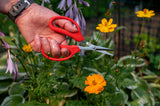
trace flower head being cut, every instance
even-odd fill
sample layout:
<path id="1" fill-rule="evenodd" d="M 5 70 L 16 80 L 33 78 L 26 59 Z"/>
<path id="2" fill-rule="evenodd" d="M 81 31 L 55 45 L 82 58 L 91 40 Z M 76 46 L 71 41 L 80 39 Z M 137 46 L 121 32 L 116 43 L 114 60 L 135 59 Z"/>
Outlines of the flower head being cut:
<path id="1" fill-rule="evenodd" d="M 142 11 L 137 11 L 136 13 L 138 18 L 139 17 L 143 17 L 150 18 L 155 15 L 154 11 L 152 10 L 145 9 Z"/>
<path id="2" fill-rule="evenodd" d="M 117 24 L 112 24 L 113 20 L 111 17 L 111 20 L 110 18 L 108 22 L 106 18 L 104 18 L 101 20 L 101 24 L 97 24 L 99 25 L 95 28 L 101 31 L 102 32 L 108 33 L 109 32 L 113 32 L 114 30 L 117 26 Z"/>
<path id="3" fill-rule="evenodd" d="M 25 44 L 22 48 L 24 52 L 28 52 L 26 53 L 32 52 L 32 48 L 30 44 L 26 45 Z"/>
<path id="4" fill-rule="evenodd" d="M 106 82 L 103 77 L 99 74 L 92 74 L 94 75 L 90 75 L 88 76 L 86 82 L 85 80 L 85 85 L 89 85 L 85 88 L 84 92 L 85 91 L 89 93 L 93 93 L 97 94 L 104 90 L 104 86 L 106 86 Z"/>

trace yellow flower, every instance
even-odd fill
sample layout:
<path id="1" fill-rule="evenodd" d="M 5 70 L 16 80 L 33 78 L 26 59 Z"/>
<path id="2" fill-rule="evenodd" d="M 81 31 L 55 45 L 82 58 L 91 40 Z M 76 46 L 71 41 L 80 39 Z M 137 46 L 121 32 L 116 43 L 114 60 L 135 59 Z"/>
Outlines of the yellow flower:
<path id="1" fill-rule="evenodd" d="M 97 24 L 99 25 L 95 28 L 101 31 L 102 32 L 108 33 L 109 32 L 113 32 L 114 30 L 117 26 L 117 24 L 112 24 L 113 20 L 111 17 L 111 20 L 110 18 L 108 22 L 106 18 L 104 18 L 101 20 L 101 24 Z"/>
<path id="2" fill-rule="evenodd" d="M 23 51 L 28 52 L 26 53 L 32 52 L 32 48 L 30 44 L 26 45 L 25 45 L 22 47 Z"/>
<path id="3" fill-rule="evenodd" d="M 94 75 L 89 75 L 87 78 L 87 80 L 85 80 L 85 85 L 89 85 L 83 90 L 89 93 L 93 93 L 97 94 L 104 90 L 104 86 L 106 86 L 106 82 L 103 77 L 99 74 L 92 74 Z"/>
<path id="4" fill-rule="evenodd" d="M 154 11 L 153 10 L 143 9 L 145 10 L 136 12 L 138 18 L 139 17 L 143 17 L 150 18 L 155 15 Z"/>

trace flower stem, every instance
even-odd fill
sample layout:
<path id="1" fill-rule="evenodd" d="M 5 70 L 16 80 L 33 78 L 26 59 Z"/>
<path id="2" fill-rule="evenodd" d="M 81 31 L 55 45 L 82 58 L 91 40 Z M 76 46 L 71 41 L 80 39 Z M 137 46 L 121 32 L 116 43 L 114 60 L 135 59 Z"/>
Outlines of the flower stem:
<path id="1" fill-rule="evenodd" d="M 143 27 L 144 29 L 145 18 L 143 18 L 143 21 L 140 33 L 138 36 L 138 41 L 135 48 L 133 52 L 133 54 L 135 54 L 138 47 L 141 41 L 142 37 Z"/>

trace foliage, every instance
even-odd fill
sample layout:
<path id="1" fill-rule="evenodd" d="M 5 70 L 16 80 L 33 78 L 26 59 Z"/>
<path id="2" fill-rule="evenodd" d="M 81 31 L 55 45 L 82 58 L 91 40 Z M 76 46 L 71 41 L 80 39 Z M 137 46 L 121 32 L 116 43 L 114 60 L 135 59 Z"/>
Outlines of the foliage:
<path id="1" fill-rule="evenodd" d="M 118 60 L 109 56 L 103 55 L 96 52 L 86 51 L 84 56 L 77 54 L 70 59 L 66 61 L 58 62 L 51 61 L 44 58 L 41 54 L 33 52 L 29 53 L 23 52 L 22 47 L 26 44 L 24 40 L 21 35 L 14 35 L 14 41 L 10 40 L 10 42 L 14 43 L 12 53 L 17 56 L 19 60 L 18 64 L 20 72 L 26 72 L 22 80 L 18 80 L 12 84 L 11 84 L 5 85 L 6 87 L 9 85 L 10 90 L 5 89 L 6 93 L 8 90 L 8 95 L 3 101 L 1 105 L 12 104 L 11 100 L 18 101 L 15 103 L 24 105 L 31 104 L 35 104 L 42 105 L 46 103 L 55 104 L 53 103 L 59 104 L 63 104 L 66 106 L 95 105 L 95 106 L 104 105 L 121 105 L 119 104 L 128 105 L 135 105 L 146 104 L 155 105 L 156 100 L 155 99 L 155 93 L 152 92 L 152 89 L 158 89 L 151 86 L 142 78 L 134 71 L 136 67 L 145 67 L 146 65 L 142 58 L 135 58 L 131 56 L 126 56 Z M 99 95 L 93 94 L 89 94 L 84 92 L 86 76 L 96 73 L 102 75 L 107 82 L 107 86 L 105 86 L 103 91 Z M 94 32 L 93 37 L 86 39 L 90 42 L 97 45 L 113 48 L 114 47 L 113 42 L 110 37 L 104 40 L 100 32 Z M 1 77 L 1 80 L 4 84 L 4 81 Z M 6 39 L 12 39 L 7 37 Z M 157 97 L 160 98 L 156 93 Z"/>
<path id="2" fill-rule="evenodd" d="M 159 75 L 160 75 L 160 73 L 156 71 L 159 70 L 160 70 L 159 66 L 159 62 L 160 58 L 159 53 L 160 46 L 159 39 L 156 38 L 148 35 L 149 34 L 143 33 L 141 39 L 143 38 L 143 39 L 140 44 L 139 53 L 138 51 L 139 56 L 145 59 L 150 63 L 148 63 L 149 65 L 149 69 L 153 71 Z M 134 35 L 134 42 L 136 42 L 137 44 L 138 40 L 138 35 Z"/>
<path id="3" fill-rule="evenodd" d="M 152 42 L 143 46 L 149 47 L 147 48 L 141 49 L 135 54 L 123 57 L 119 59 L 93 51 L 84 51 L 84 53 L 75 54 L 72 58 L 66 61 L 57 62 L 49 60 L 43 57 L 41 53 L 29 52 L 22 51 L 23 46 L 27 44 L 24 39 L 15 26 L 15 24 L 8 24 L 7 25 L 8 21 L 3 21 L 7 28 L 3 31 L 8 35 L 12 37 L 6 36 L 2 38 L 11 46 L 11 51 L 12 55 L 16 57 L 18 61 L 19 76 L 17 80 L 13 81 L 13 77 L 8 74 L 4 74 L 6 69 L 4 66 L 0 71 L 0 96 L 3 96 L 0 100 L 1 106 L 12 106 L 16 105 L 23 106 L 36 106 L 34 105 L 43 106 L 45 105 L 54 106 L 62 105 L 67 106 L 92 106 L 90 105 L 99 106 L 115 106 L 119 105 L 136 106 L 143 106 L 147 105 L 152 106 L 156 105 L 160 100 L 160 81 L 159 76 L 155 73 L 147 66 L 146 61 L 141 54 L 147 51 L 151 59 L 153 59 L 153 55 L 151 55 L 151 49 L 154 45 L 157 49 L 160 47 Z M 90 94 L 84 91 L 86 86 L 85 81 L 88 76 L 94 74 L 99 74 L 104 77 L 107 85 L 105 86 L 103 91 L 98 94 Z M 92 36 L 84 38 L 89 42 L 93 44 L 109 48 L 114 49 L 113 36 L 107 36 L 98 31 L 94 31 Z M 58 0 L 51 0 L 51 4 L 45 4 L 48 8 L 52 9 L 54 8 L 52 4 L 58 5 Z M 100 10 L 102 5 L 100 0 L 96 0 L 96 2 L 100 2 L 98 11 L 104 11 L 104 9 Z M 125 27 L 121 26 L 116 29 L 115 30 L 114 34 Z M 148 35 L 142 34 L 143 40 L 147 40 Z M 78 43 L 71 40 L 68 41 L 70 45 Z M 4 64 L 5 57 L 4 59 L 0 59 L 2 64 Z M 139 37 L 134 39 L 138 44 Z M 42 2 L 39 0 L 34 0 L 39 4 Z M 56 12 L 64 13 L 55 8 Z M 94 15 L 91 10 L 89 15 Z M 154 39 L 153 41 L 158 42 Z"/>

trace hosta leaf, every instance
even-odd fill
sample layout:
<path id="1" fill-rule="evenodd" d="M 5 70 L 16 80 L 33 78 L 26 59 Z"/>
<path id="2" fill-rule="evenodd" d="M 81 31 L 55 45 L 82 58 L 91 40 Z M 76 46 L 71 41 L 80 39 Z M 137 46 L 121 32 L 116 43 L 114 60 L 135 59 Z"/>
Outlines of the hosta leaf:
<path id="1" fill-rule="evenodd" d="M 7 91 L 9 87 L 12 83 L 12 80 L 10 79 L 6 80 L 0 80 L 0 94 Z"/>
<path id="2" fill-rule="evenodd" d="M 130 79 L 127 78 L 123 80 L 125 81 L 122 82 L 122 86 L 124 87 L 128 87 L 126 88 L 133 90 L 131 89 L 136 89 L 138 86 L 138 84 L 134 81 Z"/>
<path id="3" fill-rule="evenodd" d="M 13 77 L 8 73 L 9 74 L 5 74 L 6 69 L 1 69 L 0 72 L 0 80 L 2 80 L 13 79 Z"/>
<path id="4" fill-rule="evenodd" d="M 13 95 L 6 97 L 3 101 L 1 105 L 2 106 L 17 106 L 23 103 L 24 103 L 25 99 L 20 95 Z"/>
<path id="5" fill-rule="evenodd" d="M 142 100 L 138 100 L 137 98 L 137 100 L 130 102 L 130 106 L 144 106 L 143 101 Z"/>
<path id="6" fill-rule="evenodd" d="M 128 100 L 128 98 L 127 94 L 125 94 L 121 89 L 120 92 L 117 92 L 112 96 L 111 103 L 113 106 L 119 106 L 121 104 L 126 104 Z"/>
<path id="7" fill-rule="evenodd" d="M 131 94 L 132 99 L 135 100 L 140 104 L 150 104 L 152 106 L 156 105 L 155 104 L 155 102 L 153 94 L 149 91 L 147 91 L 140 87 L 138 87 L 138 88 L 132 91 Z"/>
<path id="8" fill-rule="evenodd" d="M 144 74 L 149 75 L 154 75 L 156 74 L 148 69 L 147 69 L 143 71 Z"/>
<path id="9" fill-rule="evenodd" d="M 59 92 L 57 95 L 57 97 L 67 98 L 75 96 L 77 94 L 77 90 L 66 90 Z"/>
<path id="10" fill-rule="evenodd" d="M 13 82 L 15 83 L 11 83 L 13 84 L 10 86 L 9 92 L 8 90 L 9 94 L 9 95 L 13 95 L 17 94 L 22 95 L 26 92 L 25 91 L 20 85 L 20 84 Z"/>
<path id="11" fill-rule="evenodd" d="M 101 73 L 97 70 L 93 68 L 86 67 L 82 68 L 88 71 L 90 71 L 94 73 L 99 74 L 102 76 L 104 76 L 102 75 L 106 73 Z"/>
<path id="12" fill-rule="evenodd" d="M 130 55 L 126 56 L 125 56 L 121 58 L 120 58 L 117 64 L 119 67 L 127 67 L 132 68 L 145 66 L 146 64 L 144 59 L 138 57 L 134 58 L 136 57 Z M 116 66 L 115 64 L 112 68 L 116 67 Z M 125 61 L 126 64 L 124 64 Z"/>

